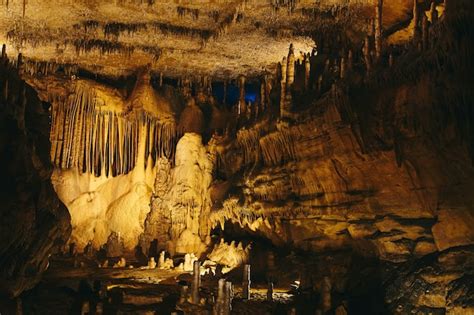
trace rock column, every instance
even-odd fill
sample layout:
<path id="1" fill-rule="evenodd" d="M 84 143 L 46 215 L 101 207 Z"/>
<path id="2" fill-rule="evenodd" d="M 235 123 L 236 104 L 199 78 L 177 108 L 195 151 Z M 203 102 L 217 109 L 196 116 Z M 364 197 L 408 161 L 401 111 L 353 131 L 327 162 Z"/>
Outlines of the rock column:
<path id="1" fill-rule="evenodd" d="M 383 0 L 378 0 L 377 4 L 375 7 L 375 51 L 376 59 L 378 62 L 381 56 L 382 46 L 382 16 Z"/>
<path id="2" fill-rule="evenodd" d="M 305 90 L 308 90 L 309 86 L 310 74 L 311 67 L 310 60 L 310 55 L 309 53 L 305 55 L 304 66 L 305 64 L 305 78 L 304 82 Z"/>
<path id="3" fill-rule="evenodd" d="M 242 292 L 242 298 L 247 300 L 250 299 L 250 289 L 251 281 L 250 272 L 251 268 L 249 264 L 245 264 L 247 265 L 244 265 L 243 275 Z"/>
<path id="4" fill-rule="evenodd" d="M 239 115 L 242 116 L 246 117 L 247 113 L 247 110 L 245 100 L 245 83 L 246 79 L 245 76 L 242 75 L 240 76 L 239 77 Z"/>
<path id="5" fill-rule="evenodd" d="M 332 301 L 331 300 L 331 291 L 332 287 L 331 282 L 329 277 L 324 277 L 321 290 L 321 305 L 324 313 L 330 310 Z"/>
<path id="6" fill-rule="evenodd" d="M 200 271 L 200 262 L 196 260 L 193 265 L 193 279 L 191 287 L 192 294 L 191 297 L 191 302 L 194 304 L 199 304 L 200 300 L 199 292 L 200 282 L 201 284 Z"/>
<path id="7" fill-rule="evenodd" d="M 280 85 L 281 83 L 280 103 L 280 116 L 283 117 L 285 116 L 285 104 L 286 90 L 287 70 L 287 59 L 288 58 L 284 57 L 281 64 L 281 78 Z"/>

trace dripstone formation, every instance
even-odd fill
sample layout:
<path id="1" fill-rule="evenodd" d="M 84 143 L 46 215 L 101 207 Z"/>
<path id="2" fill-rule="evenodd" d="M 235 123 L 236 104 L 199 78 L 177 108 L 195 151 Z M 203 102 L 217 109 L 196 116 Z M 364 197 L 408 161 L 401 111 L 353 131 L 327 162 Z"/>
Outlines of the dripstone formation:
<path id="1" fill-rule="evenodd" d="M 474 312 L 474 194 L 474 104 L 472 51 L 474 47 L 473 4 L 469 1 L 290 1 L 225 0 L 201 3 L 177 1 L 40 1 L 5 3 L 0 11 L 0 42 L 4 40 L 0 68 L 1 169 L 0 309 L 37 313 L 51 308 L 60 313 L 78 312 L 129 313 L 145 311 L 168 314 L 470 314 Z M 66 302 L 52 306 L 55 297 Z"/>

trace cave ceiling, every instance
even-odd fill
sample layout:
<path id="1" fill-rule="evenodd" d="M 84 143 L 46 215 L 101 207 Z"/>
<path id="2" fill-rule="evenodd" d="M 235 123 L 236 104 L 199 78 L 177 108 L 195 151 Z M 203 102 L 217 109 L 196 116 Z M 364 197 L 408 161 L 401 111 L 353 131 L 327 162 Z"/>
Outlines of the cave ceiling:
<path id="1" fill-rule="evenodd" d="M 327 29 L 339 27 L 354 40 L 363 35 L 373 15 L 373 1 L 363 0 L 301 0 L 297 1 L 253 0 L 166 1 L 146 0 L 109 0 L 105 1 L 89 0 L 4 0 L 0 16 L 0 43 L 7 43 L 7 54 L 14 58 L 21 52 L 25 60 L 63 64 L 72 64 L 92 73 L 113 77 L 128 76 L 140 67 L 150 64 L 153 71 L 169 77 L 205 75 L 218 79 L 235 78 L 240 75 L 255 77 L 267 73 L 274 73 L 277 63 L 288 51 L 289 44 L 293 43 L 296 52 L 310 52 L 316 45 L 314 35 Z M 384 27 L 387 31 L 400 23 L 410 19 L 412 3 L 408 0 L 395 0 L 384 3 Z"/>

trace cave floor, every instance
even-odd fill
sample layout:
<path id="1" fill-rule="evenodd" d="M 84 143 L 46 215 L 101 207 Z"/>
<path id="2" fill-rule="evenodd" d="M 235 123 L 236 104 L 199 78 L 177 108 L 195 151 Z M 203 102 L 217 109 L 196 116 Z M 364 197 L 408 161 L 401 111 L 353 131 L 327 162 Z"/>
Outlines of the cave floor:
<path id="1" fill-rule="evenodd" d="M 232 302 L 232 314 L 281 314 L 314 315 L 322 307 L 322 287 L 326 278 L 330 278 L 331 294 L 331 309 L 329 314 L 378 314 L 473 314 L 474 282 L 474 248 L 461 248 L 439 254 L 428 255 L 420 259 L 398 263 L 385 262 L 348 251 L 313 253 L 286 251 L 274 251 L 274 267 L 269 264 L 264 248 L 255 246 L 250 258 L 251 268 L 251 299 L 245 302 L 241 297 L 243 268 L 237 268 L 223 276 L 234 284 L 234 298 Z M 190 286 L 192 279 L 191 273 L 175 270 L 128 268 L 98 268 L 96 261 L 77 256 L 73 257 L 52 257 L 49 267 L 38 286 L 24 293 L 20 298 L 23 314 L 187 314 L 212 314 L 213 299 L 217 294 L 217 281 L 222 277 L 207 275 L 201 276 L 200 297 L 206 302 L 201 305 L 193 305 L 187 302 L 179 303 L 182 286 Z M 274 283 L 273 301 L 266 301 L 267 281 Z M 89 302 L 90 312 L 81 313 L 85 301 Z M 97 304 L 102 311 L 94 313 Z M 342 313 L 336 311 L 341 307 L 346 310 Z M 129 264 L 140 265 L 130 259 Z"/>
<path id="2" fill-rule="evenodd" d="M 192 279 L 192 273 L 177 270 L 133 268 L 100 268 L 84 259 L 79 263 L 73 258 L 52 259 L 51 264 L 42 281 L 36 288 L 26 293 L 22 298 L 23 314 L 82 314 L 84 302 L 89 301 L 90 314 L 96 314 L 95 310 L 98 303 L 104 314 L 171 314 L 175 312 L 179 314 L 211 314 L 212 306 L 208 303 L 198 306 L 187 303 L 182 304 L 178 303 L 181 288 L 184 284 L 190 286 Z M 273 302 L 266 301 L 267 288 L 265 283 L 253 281 L 250 301 L 242 301 L 241 296 L 242 289 L 237 275 L 242 271 L 241 270 L 226 275 L 234 284 L 233 314 L 286 314 L 291 307 L 294 296 L 289 285 L 281 285 L 274 288 Z M 207 301 L 211 300 L 216 296 L 218 276 L 203 275 L 201 279 L 200 297 Z"/>

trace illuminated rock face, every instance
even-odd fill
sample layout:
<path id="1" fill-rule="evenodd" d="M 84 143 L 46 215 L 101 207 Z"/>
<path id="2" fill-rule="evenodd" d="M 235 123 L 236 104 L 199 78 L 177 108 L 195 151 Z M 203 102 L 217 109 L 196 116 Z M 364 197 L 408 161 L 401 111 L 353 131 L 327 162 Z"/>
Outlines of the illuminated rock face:
<path id="1" fill-rule="evenodd" d="M 52 180 L 59 197 L 69 209 L 73 230 L 70 242 L 75 244 L 80 252 L 90 240 L 96 249 L 105 244 L 110 234 L 114 232 L 123 240 L 126 250 L 132 251 L 139 241 L 139 236 L 143 233 L 145 219 L 150 210 L 150 203 L 157 170 L 161 164 L 156 160 L 171 158 L 174 153 L 175 126 L 174 119 L 167 102 L 154 91 L 150 85 L 148 72 L 139 73 L 135 87 L 129 98 L 122 97 L 118 91 L 93 82 L 81 81 L 75 82 L 74 93 L 63 103 L 53 103 L 51 138 L 54 144 L 51 153 L 51 157 L 56 167 Z"/>
<path id="2" fill-rule="evenodd" d="M 66 205 L 71 215 L 71 222 L 73 229 L 70 242 L 75 243 L 80 251 L 86 246 L 88 242 L 92 241 L 95 249 L 106 243 L 109 235 L 113 232 L 118 233 L 123 240 L 126 248 L 131 250 L 137 245 L 139 236 L 143 231 L 143 224 L 147 214 L 150 210 L 149 206 L 154 178 L 154 170 L 148 168 L 146 176 L 137 179 L 138 170 L 134 170 L 128 174 L 112 177 L 107 177 L 103 175 L 99 177 L 87 173 L 81 174 L 76 170 L 55 170 L 52 180 L 59 197 Z"/>
<path id="3" fill-rule="evenodd" d="M 220 210 L 212 213 L 210 222 L 214 226 L 222 225 L 226 220 L 240 224 L 242 228 L 264 235 L 276 244 L 287 244 L 309 250 L 318 251 L 353 247 L 385 260 L 402 261 L 414 256 L 420 256 L 454 247 L 474 244 L 472 207 L 474 201 L 470 192 L 474 187 L 474 169 L 462 143 L 453 143 L 452 125 L 442 127 L 427 114 L 426 104 L 435 104 L 434 96 L 425 94 L 433 82 L 422 79 L 418 84 L 410 87 L 404 85 L 385 92 L 373 91 L 370 107 L 374 115 L 359 124 L 351 124 L 342 118 L 348 108 L 357 108 L 355 94 L 350 105 L 348 99 L 340 96 L 329 97 L 314 104 L 314 112 L 292 126 L 278 125 L 274 128 L 262 124 L 238 133 L 236 149 L 227 155 L 230 160 L 238 151 L 244 158 L 240 168 L 253 170 L 245 174 L 240 182 L 245 199 L 240 203 L 233 197 L 227 199 Z M 443 129 L 447 131 L 435 142 L 426 138 L 426 134 L 409 123 L 419 119 L 425 130 Z M 395 117 L 394 123 L 389 132 L 383 124 L 383 114 Z M 399 133 L 394 137 L 389 135 L 394 131 Z M 386 144 L 375 143 L 375 138 Z"/>
<path id="4" fill-rule="evenodd" d="M 204 243 L 209 236 L 210 230 L 208 220 L 211 207 L 210 194 L 210 187 L 212 180 L 212 170 L 213 166 L 208 156 L 207 150 L 203 143 L 200 135 L 193 133 L 186 133 L 178 142 L 176 150 L 175 167 L 170 167 L 166 161 L 160 162 L 164 167 L 158 171 L 155 184 L 155 192 L 152 203 L 152 210 L 146 221 L 146 228 L 144 236 L 145 245 L 142 247 L 147 248 L 147 244 L 155 239 L 159 241 L 159 246 L 168 250 L 173 253 L 192 253 L 199 254 L 206 248 Z"/>

